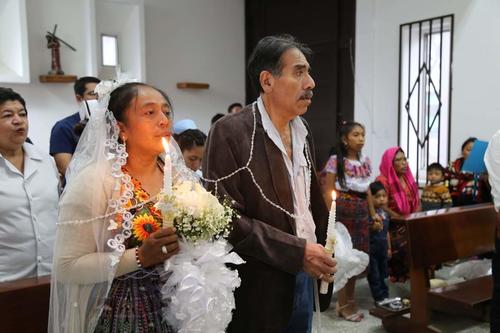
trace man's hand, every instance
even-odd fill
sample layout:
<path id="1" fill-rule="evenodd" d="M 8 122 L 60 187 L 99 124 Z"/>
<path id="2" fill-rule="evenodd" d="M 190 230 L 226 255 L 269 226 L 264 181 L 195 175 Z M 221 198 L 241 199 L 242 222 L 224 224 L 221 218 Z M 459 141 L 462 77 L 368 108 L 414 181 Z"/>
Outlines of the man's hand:
<path id="1" fill-rule="evenodd" d="M 333 282 L 333 275 L 336 271 L 336 260 L 327 254 L 324 247 L 319 244 L 306 244 L 305 248 L 304 261 L 304 271 L 311 276 L 315 278 L 321 279 L 327 282 Z"/>

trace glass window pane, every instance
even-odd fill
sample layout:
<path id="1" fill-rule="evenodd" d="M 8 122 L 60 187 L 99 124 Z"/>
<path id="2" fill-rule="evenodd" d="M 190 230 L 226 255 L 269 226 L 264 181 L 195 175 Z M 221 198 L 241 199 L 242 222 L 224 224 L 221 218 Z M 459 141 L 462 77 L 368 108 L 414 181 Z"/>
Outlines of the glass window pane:
<path id="1" fill-rule="evenodd" d="M 117 66 L 118 62 L 117 38 L 116 36 L 102 35 L 102 65 L 105 66 Z"/>

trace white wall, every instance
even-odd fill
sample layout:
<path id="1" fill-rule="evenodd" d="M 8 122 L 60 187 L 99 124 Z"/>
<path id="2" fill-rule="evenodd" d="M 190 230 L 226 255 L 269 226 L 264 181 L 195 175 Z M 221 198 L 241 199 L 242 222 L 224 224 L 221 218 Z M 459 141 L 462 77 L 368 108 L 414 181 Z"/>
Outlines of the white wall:
<path id="1" fill-rule="evenodd" d="M 101 35 L 104 34 L 117 36 L 118 42 L 118 61 L 121 72 L 126 73 L 131 77 L 141 81 L 145 81 L 145 60 L 143 55 L 144 51 L 143 3 L 139 0 L 131 2 L 118 2 L 111 0 L 98 0 L 96 3 L 96 29 L 98 77 L 102 79 L 114 79 L 116 75 L 115 67 L 102 67 L 102 58 Z M 142 30 L 137 28 L 142 26 Z"/>
<path id="2" fill-rule="evenodd" d="M 455 159 L 460 153 L 460 147 L 463 141 L 470 136 L 476 136 L 481 139 L 488 140 L 496 130 L 500 128 L 500 101 L 498 97 L 500 90 L 500 42 L 497 35 L 500 30 L 500 0 L 357 0 L 356 29 L 356 62 L 355 119 L 367 125 L 367 143 L 365 151 L 372 159 L 374 166 L 378 169 L 380 158 L 385 149 L 397 144 L 398 118 L 397 113 L 399 53 L 399 25 L 405 23 L 450 14 L 455 14 L 453 50 L 453 82 L 451 120 L 451 144 L 450 159 Z"/>
<path id="3" fill-rule="evenodd" d="M 0 39 L 5 47 L 0 48 L 0 80 L 7 82 L 25 83 L 29 81 L 29 61 L 26 12 L 26 5 L 25 0 L 0 0 Z"/>
<path id="4" fill-rule="evenodd" d="M 217 113 L 225 113 L 229 104 L 233 102 L 244 102 L 245 94 L 245 45 L 244 22 L 244 0 L 145 0 L 146 51 L 147 77 L 149 82 L 165 90 L 173 102 L 176 120 L 192 118 L 202 130 L 208 131 L 211 117 Z M 209 90 L 178 90 L 175 83 L 182 81 L 204 82 L 210 84 Z"/>
<path id="5" fill-rule="evenodd" d="M 202 130 L 208 131 L 211 117 L 218 112 L 225 113 L 228 105 L 235 101 L 244 102 L 245 92 L 244 0 L 145 0 L 144 19 L 146 40 L 145 47 L 138 47 L 146 59 L 146 81 L 165 90 L 173 100 L 176 119 L 193 118 Z M 76 111 L 77 107 L 71 84 L 39 83 L 38 76 L 50 71 L 50 50 L 46 48 L 45 32 L 52 29 L 54 24 L 58 24 L 57 34 L 76 48 L 76 53 L 61 45 L 61 66 L 66 73 L 80 76 L 98 74 L 96 40 L 97 33 L 95 8 L 100 8 L 99 0 L 26 0 L 28 29 L 31 84 L 0 84 L 15 89 L 26 99 L 29 112 L 30 128 L 29 137 L 44 150 L 48 151 L 50 131 L 56 121 Z M 210 84 L 210 90 L 178 90 L 175 84 L 181 81 L 206 82 Z M 131 0 L 108 0 L 117 3 L 131 3 Z"/>
<path id="6" fill-rule="evenodd" d="M 61 67 L 66 74 L 72 74 L 80 76 L 91 74 L 93 70 L 88 50 L 93 49 L 85 31 L 90 30 L 90 23 L 88 15 L 92 0 L 26 0 L 26 7 L 27 15 L 31 84 L 0 84 L 12 88 L 25 98 L 29 114 L 28 118 L 30 123 L 29 136 L 39 147 L 48 152 L 49 147 L 50 129 L 56 121 L 75 112 L 77 108 L 72 84 L 40 83 L 38 77 L 47 74 L 51 67 L 50 50 L 46 47 L 45 31 L 52 31 L 54 24 L 58 23 L 57 35 L 76 48 L 78 52 L 74 52 L 62 44 L 60 49 L 61 61 Z"/>

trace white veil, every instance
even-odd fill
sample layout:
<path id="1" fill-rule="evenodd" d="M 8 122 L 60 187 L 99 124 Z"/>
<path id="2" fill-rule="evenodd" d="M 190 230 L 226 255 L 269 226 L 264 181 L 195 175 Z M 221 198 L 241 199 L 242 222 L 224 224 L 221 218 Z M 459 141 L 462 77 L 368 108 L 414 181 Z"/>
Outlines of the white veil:
<path id="1" fill-rule="evenodd" d="M 78 145 L 70 163 L 66 175 L 67 184 L 60 201 L 51 286 L 49 321 L 48 332 L 93 332 L 103 308 L 104 303 L 114 278 L 137 270 L 134 249 L 125 249 L 124 241 L 131 236 L 132 218 L 131 209 L 145 204 L 147 202 L 137 203 L 132 199 L 133 207 L 126 207 L 133 195 L 133 187 L 130 176 L 122 172 L 122 166 L 126 164 L 127 154 L 125 145 L 119 142 L 119 129 L 112 112 L 107 109 L 110 93 L 125 82 L 107 82 L 103 81 L 95 88 L 100 98 L 99 102 L 91 103 L 91 116 L 80 138 Z M 196 181 L 196 175 L 186 167 L 178 146 L 172 138 L 170 152 L 173 168 L 174 182 L 187 179 Z"/>

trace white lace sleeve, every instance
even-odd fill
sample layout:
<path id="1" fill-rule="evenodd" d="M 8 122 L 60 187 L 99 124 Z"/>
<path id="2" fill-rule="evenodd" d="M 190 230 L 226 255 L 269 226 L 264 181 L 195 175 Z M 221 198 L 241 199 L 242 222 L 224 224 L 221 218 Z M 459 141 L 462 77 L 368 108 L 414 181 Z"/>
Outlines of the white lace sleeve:
<path id="1" fill-rule="evenodd" d="M 54 254 L 54 268 L 60 281 L 81 284 L 95 283 L 107 281 L 109 272 L 107 268 L 110 263 L 109 252 L 98 252 L 98 244 L 102 243 L 101 237 L 107 233 L 102 233 L 103 228 L 107 228 L 107 222 L 103 219 L 98 219 L 92 222 L 78 223 L 63 223 L 67 221 L 83 221 L 90 218 L 98 211 L 100 216 L 106 213 L 108 193 L 112 186 L 112 179 L 106 179 L 98 189 L 88 185 L 98 183 L 88 181 L 92 177 L 93 167 L 82 172 L 81 176 L 76 179 L 65 192 L 60 205 L 59 221 L 63 222 L 58 225 L 56 240 L 57 248 Z M 116 275 L 121 275 L 137 270 L 134 249 L 129 249 L 124 252 L 118 265 Z"/>

